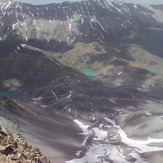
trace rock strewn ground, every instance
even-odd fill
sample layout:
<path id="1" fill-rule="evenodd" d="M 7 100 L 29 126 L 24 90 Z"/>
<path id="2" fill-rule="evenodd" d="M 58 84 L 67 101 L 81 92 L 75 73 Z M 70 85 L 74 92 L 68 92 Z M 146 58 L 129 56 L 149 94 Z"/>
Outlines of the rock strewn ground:
<path id="1" fill-rule="evenodd" d="M 36 148 L 31 148 L 33 147 L 27 144 L 27 143 L 19 134 L 13 135 L 5 128 L 1 128 L 0 126 L 0 163 L 50 163 L 50 161 L 48 161 L 46 157 L 41 154 L 40 150 Z"/>

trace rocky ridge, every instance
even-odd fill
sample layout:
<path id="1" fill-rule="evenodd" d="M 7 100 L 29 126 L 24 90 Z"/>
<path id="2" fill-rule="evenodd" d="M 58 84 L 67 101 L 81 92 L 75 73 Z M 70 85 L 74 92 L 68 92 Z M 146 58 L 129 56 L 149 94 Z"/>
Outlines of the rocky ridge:
<path id="1" fill-rule="evenodd" d="M 16 135 L 12 135 L 6 128 L 1 128 L 0 126 L 0 163 L 50 163 L 45 156 L 41 154 L 40 150 L 36 148 L 32 148 L 32 146 L 27 144 L 27 143 L 23 138 L 21 135 L 17 134 Z"/>

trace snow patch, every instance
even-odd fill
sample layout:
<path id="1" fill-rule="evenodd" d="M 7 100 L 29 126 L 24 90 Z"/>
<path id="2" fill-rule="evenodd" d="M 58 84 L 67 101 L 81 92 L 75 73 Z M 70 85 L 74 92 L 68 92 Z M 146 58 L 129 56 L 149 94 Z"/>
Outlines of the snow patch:
<path id="1" fill-rule="evenodd" d="M 68 161 L 65 162 L 68 163 L 83 163 L 87 162 L 92 163 L 98 162 L 99 163 L 104 163 L 108 162 L 104 159 L 107 158 L 109 161 L 109 159 L 115 163 L 119 163 L 121 162 L 126 163 L 130 163 L 125 158 L 130 156 L 131 157 L 135 158 L 135 159 L 134 163 L 148 163 L 142 158 L 141 158 L 139 154 L 142 153 L 148 152 L 163 151 L 163 147 L 150 146 L 151 143 L 163 143 L 163 139 L 153 139 L 149 137 L 148 138 L 147 140 L 136 140 L 128 138 L 126 134 L 121 128 L 120 126 L 116 125 L 115 121 L 107 118 L 104 118 L 102 122 L 103 123 L 97 124 L 99 123 L 95 123 L 91 125 L 86 125 L 84 124 L 80 121 L 76 119 L 76 120 L 73 121 L 81 128 L 82 132 L 81 134 L 85 136 L 83 140 L 82 145 L 87 145 L 87 150 L 85 154 L 82 158 L 79 158 Z M 121 147 L 121 143 L 115 144 L 114 143 L 118 142 L 120 141 L 127 145 L 129 147 Z M 76 156 L 80 156 L 80 153 L 84 151 L 81 150 L 76 151 Z M 113 134 L 111 134 L 107 135 L 109 130 L 114 130 Z M 126 156 L 124 155 L 125 151 L 125 150 L 130 151 Z M 94 127 L 94 126 L 98 126 L 99 127 Z M 89 137 L 90 141 L 88 142 Z M 108 128 L 108 130 L 105 129 Z"/>

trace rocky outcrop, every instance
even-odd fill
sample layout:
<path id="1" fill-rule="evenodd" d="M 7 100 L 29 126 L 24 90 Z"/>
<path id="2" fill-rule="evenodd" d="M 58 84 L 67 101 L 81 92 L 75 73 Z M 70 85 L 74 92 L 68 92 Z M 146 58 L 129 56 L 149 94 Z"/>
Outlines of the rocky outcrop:
<path id="1" fill-rule="evenodd" d="M 27 143 L 20 134 L 13 135 L 5 128 L 0 128 L 0 163 L 50 163 L 45 156 L 41 154 L 40 150 L 36 148 L 32 148 L 32 146 L 27 144 Z"/>

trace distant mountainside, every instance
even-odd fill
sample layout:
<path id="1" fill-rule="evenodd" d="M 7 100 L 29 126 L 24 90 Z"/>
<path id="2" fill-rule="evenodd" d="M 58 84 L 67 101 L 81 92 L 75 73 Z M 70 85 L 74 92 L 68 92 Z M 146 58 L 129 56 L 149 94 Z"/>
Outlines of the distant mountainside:
<path id="1" fill-rule="evenodd" d="M 153 76 L 153 72 L 155 73 L 159 71 L 161 62 L 163 55 L 162 56 L 163 28 L 163 23 L 162 19 L 163 15 L 163 5 L 139 5 L 123 3 L 107 0 L 87 0 L 89 1 L 76 2 L 72 3 L 66 2 L 58 4 L 36 5 L 27 4 L 11 1 L 1 1 L 0 20 L 1 18 L 0 27 L 0 33 L 1 43 L 5 40 L 11 41 L 16 39 L 18 43 L 24 43 L 48 51 L 56 52 L 53 56 L 57 56 L 62 60 L 77 62 L 75 64 L 82 67 L 81 62 L 84 66 L 93 68 L 101 76 L 107 76 L 102 68 L 105 68 L 107 72 L 108 62 L 112 63 L 119 62 L 124 67 L 139 67 L 148 76 Z M 88 45 L 87 47 L 82 49 L 82 54 L 76 54 L 84 44 Z M 130 73 L 128 69 L 127 71 L 130 75 L 140 70 L 133 70 Z M 143 55 L 144 60 L 136 57 Z M 101 62 L 101 64 L 96 65 L 96 61 Z M 99 67 L 102 63 L 104 66 Z M 139 52 L 135 55 L 135 51 Z M 148 75 L 147 71 L 151 71 Z M 96 57 L 91 57 L 96 54 Z M 87 44 L 93 44 L 90 46 Z"/>
<path id="2" fill-rule="evenodd" d="M 144 38 L 148 33 L 156 31 L 156 33 L 163 28 L 163 23 L 162 19 L 163 13 L 163 5 L 138 5 L 122 3 L 110 0 L 87 0 L 89 1 L 76 2 L 72 3 L 66 2 L 59 4 L 52 4 L 35 6 L 12 1 L 2 1 L 0 10 L 1 20 L 0 26 L 1 30 L 1 39 L 10 38 L 15 37 L 13 38 L 21 39 L 27 41 L 31 39 L 37 39 L 46 40 L 46 42 L 53 40 L 63 41 L 71 44 L 77 42 L 92 42 L 96 41 L 102 43 L 108 43 L 109 41 L 120 40 L 128 40 L 132 41 L 136 39 L 141 39 L 143 34 Z"/>
<path id="3" fill-rule="evenodd" d="M 122 3 L 111 0 L 91 0 L 71 3 L 65 2 L 56 4 L 38 5 L 34 5 L 16 2 L 11 0 L 0 0 L 0 94 L 7 97 L 0 97 L 0 125 L 6 126 L 14 132 L 19 132 L 32 144 L 39 147 L 52 162 L 61 163 L 67 161 L 66 163 L 80 162 L 85 163 L 83 160 L 87 160 L 91 163 L 102 163 L 102 161 L 111 162 L 117 161 L 126 163 L 130 162 L 153 163 L 153 162 L 162 163 L 162 146 L 157 143 L 162 143 L 163 105 L 162 97 L 163 91 L 163 5 L 141 5 Z M 93 154 L 94 162 L 90 159 Z M 77 157 L 77 160 L 71 160 Z"/>

